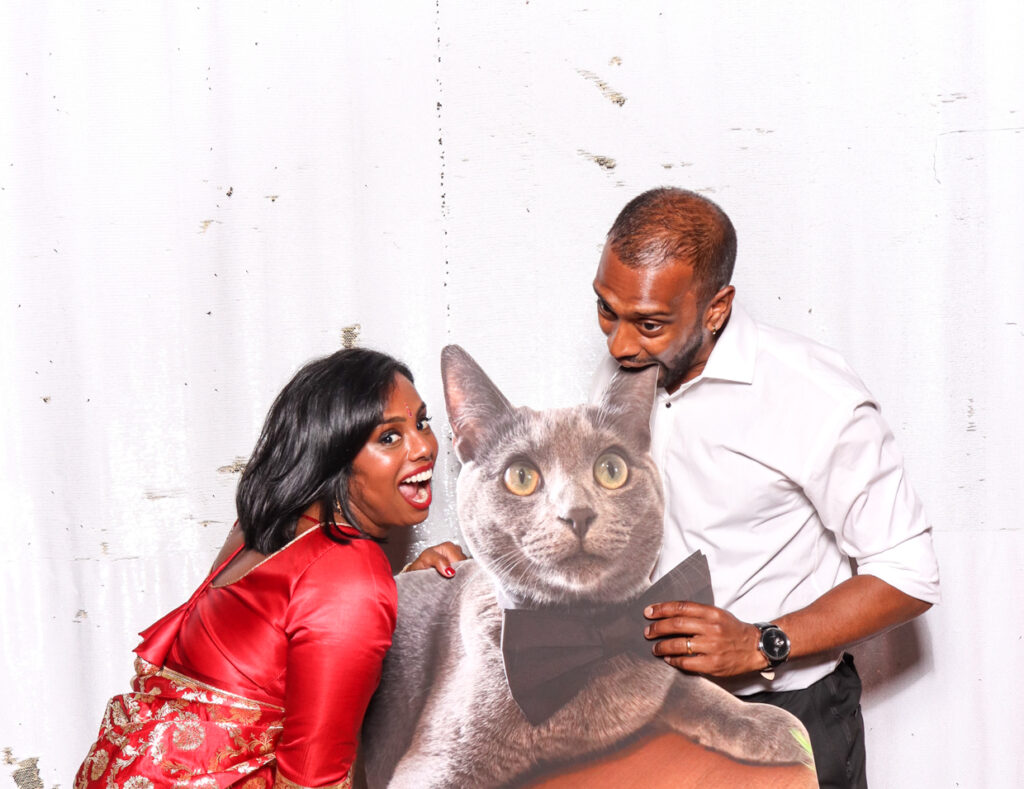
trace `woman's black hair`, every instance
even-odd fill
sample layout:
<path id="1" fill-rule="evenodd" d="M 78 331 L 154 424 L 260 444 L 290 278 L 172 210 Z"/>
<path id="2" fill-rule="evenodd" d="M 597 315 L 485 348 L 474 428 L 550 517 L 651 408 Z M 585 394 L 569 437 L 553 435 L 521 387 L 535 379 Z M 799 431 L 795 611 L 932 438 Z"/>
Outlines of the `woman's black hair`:
<path id="1" fill-rule="evenodd" d="M 382 418 L 385 404 L 394 387 L 396 374 L 414 380 L 406 365 L 383 353 L 366 349 L 345 349 L 305 364 L 277 396 L 270 410 L 250 460 L 243 471 L 236 493 L 237 513 L 246 548 L 268 555 L 282 548 L 296 535 L 296 524 L 302 513 L 314 503 L 320 504 L 325 534 L 340 542 L 348 541 L 336 528 L 333 515 L 339 508 L 348 523 L 361 530 L 348 505 L 348 482 L 353 461 Z"/>

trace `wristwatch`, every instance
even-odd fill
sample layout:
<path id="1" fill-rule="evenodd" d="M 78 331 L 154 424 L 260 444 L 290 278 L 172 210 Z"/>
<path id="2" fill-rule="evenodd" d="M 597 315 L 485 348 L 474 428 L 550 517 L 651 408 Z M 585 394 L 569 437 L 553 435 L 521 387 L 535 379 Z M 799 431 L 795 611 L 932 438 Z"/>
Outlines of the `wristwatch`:
<path id="1" fill-rule="evenodd" d="M 760 673 L 768 680 L 774 679 L 774 669 L 788 659 L 790 652 L 790 641 L 787 635 L 777 625 L 770 623 L 755 623 L 761 634 L 758 642 L 758 648 L 770 664 Z"/>

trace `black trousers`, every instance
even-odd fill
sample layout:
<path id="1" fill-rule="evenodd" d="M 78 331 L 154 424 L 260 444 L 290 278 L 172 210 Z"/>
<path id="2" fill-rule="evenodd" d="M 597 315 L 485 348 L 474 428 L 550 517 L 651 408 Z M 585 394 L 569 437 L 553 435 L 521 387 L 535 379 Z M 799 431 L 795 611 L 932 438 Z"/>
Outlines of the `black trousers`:
<path id="1" fill-rule="evenodd" d="M 764 692 L 738 697 L 745 701 L 773 704 L 790 712 L 804 724 L 810 736 L 820 787 L 824 789 L 867 789 L 864 723 L 860 707 L 861 683 L 851 655 L 846 654 L 833 672 L 805 689 L 793 691 Z"/>

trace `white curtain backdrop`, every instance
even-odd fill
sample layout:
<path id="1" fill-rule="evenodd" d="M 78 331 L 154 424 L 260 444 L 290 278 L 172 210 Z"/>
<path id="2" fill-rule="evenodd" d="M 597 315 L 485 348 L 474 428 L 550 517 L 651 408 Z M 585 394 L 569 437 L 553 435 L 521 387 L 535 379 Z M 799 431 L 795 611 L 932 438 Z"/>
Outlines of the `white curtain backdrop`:
<path id="1" fill-rule="evenodd" d="M 704 192 L 730 212 L 740 234 L 737 292 L 753 315 L 841 349 L 882 403 L 934 525 L 945 600 L 922 619 L 854 650 L 863 676 L 872 787 L 1016 787 L 1024 784 L 1019 679 L 1024 674 L 1021 469 L 1024 465 L 1024 48 L 1024 4 L 954 0 L 948 3 L 518 2 L 56 2 L 11 0 L 0 6 L 0 488 L 3 503 L 0 603 L 5 714 L 0 717 L 0 766 L 20 789 L 67 787 L 94 736 L 106 698 L 127 688 L 137 632 L 186 598 L 202 578 L 232 521 L 234 485 L 273 396 L 301 363 L 350 339 L 397 354 L 411 365 L 446 444 L 437 355 L 448 341 L 464 344 L 515 402 L 540 407 L 581 402 L 603 348 L 590 286 L 605 231 L 625 201 L 655 184 L 679 185 Z M 450 450 L 445 449 L 433 509 L 408 550 L 456 535 Z"/>

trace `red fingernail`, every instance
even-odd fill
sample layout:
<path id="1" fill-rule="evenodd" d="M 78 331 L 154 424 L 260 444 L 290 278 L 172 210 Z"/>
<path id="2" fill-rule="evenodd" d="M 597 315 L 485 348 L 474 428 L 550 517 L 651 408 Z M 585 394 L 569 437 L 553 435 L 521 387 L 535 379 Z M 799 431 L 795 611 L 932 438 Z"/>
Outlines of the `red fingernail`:
<path id="1" fill-rule="evenodd" d="M 451 567 L 447 567 L 449 568 L 445 568 L 444 572 L 445 576 L 449 577 L 453 577 L 455 574 L 455 570 Z"/>

